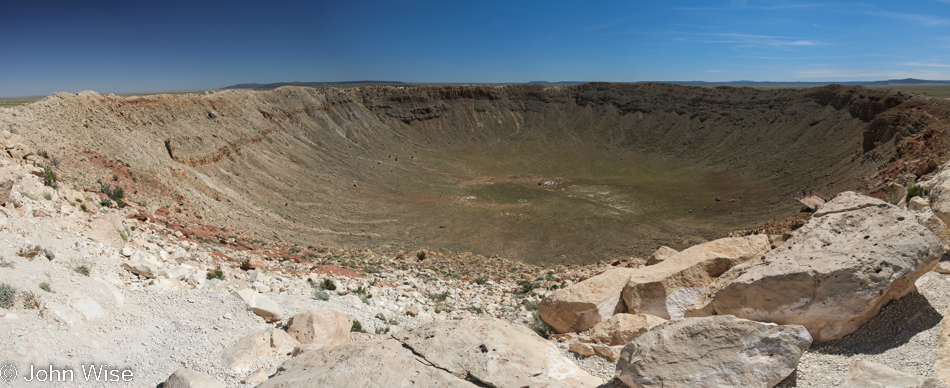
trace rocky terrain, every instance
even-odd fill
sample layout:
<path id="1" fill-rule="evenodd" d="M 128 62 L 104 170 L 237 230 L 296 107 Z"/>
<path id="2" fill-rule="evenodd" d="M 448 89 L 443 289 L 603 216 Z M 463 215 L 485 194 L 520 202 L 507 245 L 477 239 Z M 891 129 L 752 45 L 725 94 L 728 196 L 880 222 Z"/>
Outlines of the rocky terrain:
<path id="1" fill-rule="evenodd" d="M 117 98 L 94 94 L 58 95 L 26 107 L 0 110 L 3 150 L 0 154 L 0 321 L 8 335 L 0 339 L 0 377 L 18 385 L 191 387 L 240 386 L 291 387 L 326 386 L 870 386 L 900 381 L 905 386 L 943 386 L 950 378 L 950 324 L 942 318 L 950 303 L 950 266 L 942 262 L 948 246 L 950 170 L 943 162 L 943 101 L 836 86 L 796 91 L 691 88 L 656 84 L 633 86 L 592 84 L 573 87 L 281 89 L 271 92 L 229 91 L 208 96 Z M 809 185 L 830 200 L 815 212 L 798 214 L 780 199 L 766 200 L 743 215 L 771 212 L 785 226 L 757 226 L 767 218 L 746 220 L 748 231 L 719 230 L 676 247 L 653 245 L 649 257 L 604 254 L 581 265 L 531 265 L 506 257 L 435 248 L 438 240 L 386 237 L 388 243 L 358 245 L 359 238 L 384 238 L 391 222 L 370 222 L 374 197 L 349 191 L 351 186 L 379 194 L 382 186 L 403 179 L 432 182 L 419 174 L 435 166 L 403 152 L 397 180 L 368 168 L 378 161 L 367 156 L 402 148 L 435 152 L 501 143 L 558 142 L 575 136 L 615 149 L 646 148 L 677 160 L 736 170 L 737 175 L 772 183 L 760 196 Z M 106 378 L 85 378 L 90 367 L 104 368 Z M 776 139 L 774 147 L 753 139 Z"/>

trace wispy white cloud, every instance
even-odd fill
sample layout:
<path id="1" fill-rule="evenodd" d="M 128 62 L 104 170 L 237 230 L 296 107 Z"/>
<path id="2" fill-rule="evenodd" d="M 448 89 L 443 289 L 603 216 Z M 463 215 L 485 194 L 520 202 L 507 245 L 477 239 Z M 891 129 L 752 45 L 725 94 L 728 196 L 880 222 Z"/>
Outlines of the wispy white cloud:
<path id="1" fill-rule="evenodd" d="M 818 59 L 854 59 L 875 57 L 894 58 L 900 57 L 895 55 L 879 54 L 864 54 L 860 55 L 852 55 L 830 56 L 747 56 L 749 55 L 741 56 L 736 56 L 736 58 L 753 59 L 778 60 L 795 60 Z"/>
<path id="2" fill-rule="evenodd" d="M 950 64 L 932 63 L 909 62 L 906 62 L 901 64 L 906 66 L 925 67 L 929 67 L 946 68 L 950 68 Z"/>
<path id="3" fill-rule="evenodd" d="M 717 7 L 674 7 L 673 10 L 686 11 L 714 11 L 738 9 L 759 10 L 777 10 L 800 9 L 827 8 L 830 5 L 819 3 L 807 3 L 785 2 L 778 2 L 768 5 L 762 5 L 748 6 L 747 4 L 735 3 L 731 3 L 731 6 Z"/>
<path id="4" fill-rule="evenodd" d="M 933 26 L 944 25 L 950 23 L 950 20 L 934 17 L 927 15 L 902 13 L 886 11 L 869 11 L 862 13 L 872 16 L 902 20 L 922 24 L 926 26 Z"/>
<path id="5" fill-rule="evenodd" d="M 813 40 L 808 40 L 790 37 L 746 34 L 724 33 L 716 33 L 712 34 L 699 34 L 710 39 L 683 39 L 701 43 L 712 43 L 733 44 L 759 46 L 814 46 L 823 44 L 822 42 Z"/>
<path id="6" fill-rule="evenodd" d="M 901 20 L 928 26 L 937 26 L 950 24 L 950 19 L 923 14 L 906 13 L 881 10 L 874 5 L 855 3 L 831 3 L 827 4 L 817 3 L 777 2 L 770 4 L 738 7 L 734 5 L 730 6 L 710 7 L 675 7 L 671 9 L 682 11 L 725 11 L 739 9 L 770 11 L 821 9 L 831 11 L 835 10 L 850 14 L 856 13 L 871 16 Z M 950 3 L 950 0 L 935 0 L 945 3 Z"/>

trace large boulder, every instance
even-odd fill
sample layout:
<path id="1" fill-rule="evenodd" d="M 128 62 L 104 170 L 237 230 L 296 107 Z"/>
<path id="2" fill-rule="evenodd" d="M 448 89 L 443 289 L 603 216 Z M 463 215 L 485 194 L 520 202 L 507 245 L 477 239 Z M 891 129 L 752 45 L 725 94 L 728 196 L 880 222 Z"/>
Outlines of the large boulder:
<path id="1" fill-rule="evenodd" d="M 318 311 L 311 311 L 297 314 L 288 322 L 287 333 L 302 344 L 313 344 L 321 346 L 330 346 L 343 344 L 348 342 L 351 329 L 353 324 L 351 318 L 345 314 L 332 310 L 322 310 Z"/>
<path id="2" fill-rule="evenodd" d="M 759 257 L 769 251 L 771 245 L 767 235 L 752 235 L 748 236 L 725 238 L 693 246 L 655 265 L 637 269 L 632 275 L 622 291 L 622 296 L 628 311 L 632 313 L 647 314 L 666 319 L 683 317 L 683 313 L 701 294 L 703 289 L 716 278 L 737 264 Z"/>
<path id="3" fill-rule="evenodd" d="M 590 329 L 589 336 L 592 341 L 610 346 L 620 345 L 624 345 L 650 330 L 652 328 L 666 321 L 665 320 L 651 315 L 633 314 L 627 314 L 618 314 L 604 321 L 599 323 Z"/>
<path id="4" fill-rule="evenodd" d="M 925 227 L 920 225 L 909 212 L 874 198 L 845 193 L 822 208 L 823 213 L 818 213 L 780 248 L 770 252 L 763 257 L 740 265 L 720 277 L 707 288 L 686 316 L 732 315 L 753 320 L 783 324 L 798 324 L 806 327 L 816 342 L 838 339 L 852 332 L 877 314 L 884 304 L 915 289 L 914 283 L 921 276 L 934 268 L 944 249 L 937 237 Z"/>
<path id="5" fill-rule="evenodd" d="M 258 386 L 258 388 L 299 388 L 322 387 L 460 387 L 473 388 L 478 386 L 433 366 L 406 348 L 398 340 L 388 339 L 381 341 L 354 342 L 332 347 L 325 347 L 293 357 L 280 366 L 276 375 Z"/>
<path id="6" fill-rule="evenodd" d="M 757 322 L 728 316 L 692 318 L 669 321 L 656 327 L 628 344 L 622 349 L 615 376 L 629 387 L 772 387 L 792 373 L 796 368 L 800 358 L 812 342 L 806 328 L 796 325 L 777 325 Z"/>
<path id="7" fill-rule="evenodd" d="M 583 281 L 553 292 L 544 298 L 539 305 L 539 314 L 541 319 L 558 333 L 585 331 L 600 322 L 618 313 L 626 312 L 626 308 L 620 298 L 621 292 L 630 278 L 638 269 L 626 268 L 615 268 L 607 271 Z"/>
<path id="8" fill-rule="evenodd" d="M 533 386 L 556 387 L 594 387 L 602 384 L 601 379 L 592 376 L 561 355 L 555 346 L 524 326 L 513 324 L 497 318 L 436 322 L 394 334 L 394 338 L 436 367 L 460 377 L 465 377 L 493 387 L 518 387 Z"/>
<path id="9" fill-rule="evenodd" d="M 898 371 L 884 365 L 862 360 L 858 360 L 852 362 L 849 366 L 847 374 L 841 388 L 936 388 L 940 386 L 935 379 L 910 374 Z"/>

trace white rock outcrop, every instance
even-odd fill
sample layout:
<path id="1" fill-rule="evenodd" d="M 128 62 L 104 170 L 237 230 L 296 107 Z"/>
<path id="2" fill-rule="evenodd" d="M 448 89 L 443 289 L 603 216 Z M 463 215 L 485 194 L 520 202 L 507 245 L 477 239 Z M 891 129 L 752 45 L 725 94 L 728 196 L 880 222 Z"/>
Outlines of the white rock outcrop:
<path id="1" fill-rule="evenodd" d="M 918 222 L 910 212 L 871 197 L 845 192 L 831 201 L 779 249 L 771 251 L 762 258 L 748 262 L 729 271 L 710 285 L 686 316 L 733 315 L 743 318 L 780 324 L 798 324 L 806 327 L 816 342 L 838 339 L 852 332 L 876 315 L 884 304 L 915 289 L 915 281 L 935 267 L 944 250 L 938 238 Z"/>

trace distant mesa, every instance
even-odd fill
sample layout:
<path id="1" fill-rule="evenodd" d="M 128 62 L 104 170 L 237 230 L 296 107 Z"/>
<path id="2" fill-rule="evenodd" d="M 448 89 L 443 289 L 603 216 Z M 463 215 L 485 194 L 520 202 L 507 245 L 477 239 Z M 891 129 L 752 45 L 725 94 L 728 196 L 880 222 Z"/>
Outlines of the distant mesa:
<path id="1" fill-rule="evenodd" d="M 405 85 L 405 82 L 395 81 L 383 81 L 364 80 L 360 81 L 325 82 L 299 82 L 301 81 L 271 83 L 265 84 L 253 83 L 235 84 L 221 89 L 240 89 L 263 90 L 270 90 L 285 86 L 323 87 L 338 87 L 353 86 L 376 85 Z"/>
<path id="2" fill-rule="evenodd" d="M 849 86 L 887 86 L 937 84 L 950 84 L 949 80 L 928 80 L 908 78 L 898 79 L 871 81 L 827 82 L 799 81 L 762 81 L 740 80 L 716 82 L 704 81 L 660 81 L 662 83 L 697 86 L 742 85 L 755 86 L 822 86 L 830 84 L 837 84 Z M 506 84 L 518 84 L 517 82 L 509 83 L 446 82 L 442 83 L 435 82 L 421 83 L 407 83 L 399 81 L 387 81 L 362 80 L 358 81 L 320 82 L 303 82 L 299 81 L 270 83 L 263 84 L 257 83 L 245 83 L 222 87 L 225 89 L 272 90 L 283 86 L 326 87 L 346 87 L 376 85 L 385 85 L 389 86 L 430 84 L 435 85 Z M 590 81 L 547 81 L 539 80 L 526 82 L 526 84 L 553 85 L 576 85 L 583 84 Z M 654 83 L 658 81 L 634 81 L 630 82 L 615 82 L 621 84 L 631 84 Z"/>
<path id="3" fill-rule="evenodd" d="M 531 81 L 527 83 L 530 84 L 546 84 L 567 85 L 573 85 L 582 84 L 587 82 L 589 81 L 559 81 L 555 82 L 545 81 Z"/>
<path id="4" fill-rule="evenodd" d="M 792 86 L 821 86 L 831 84 L 837 84 L 849 86 L 891 86 L 904 85 L 927 84 L 948 84 L 950 81 L 944 80 L 926 80 L 910 78 L 904 79 L 897 79 L 873 81 L 824 82 L 802 81 L 759 81 L 743 80 L 716 82 L 700 81 L 661 81 L 665 83 L 688 85 L 760 85 L 781 86 L 785 85 Z"/>

